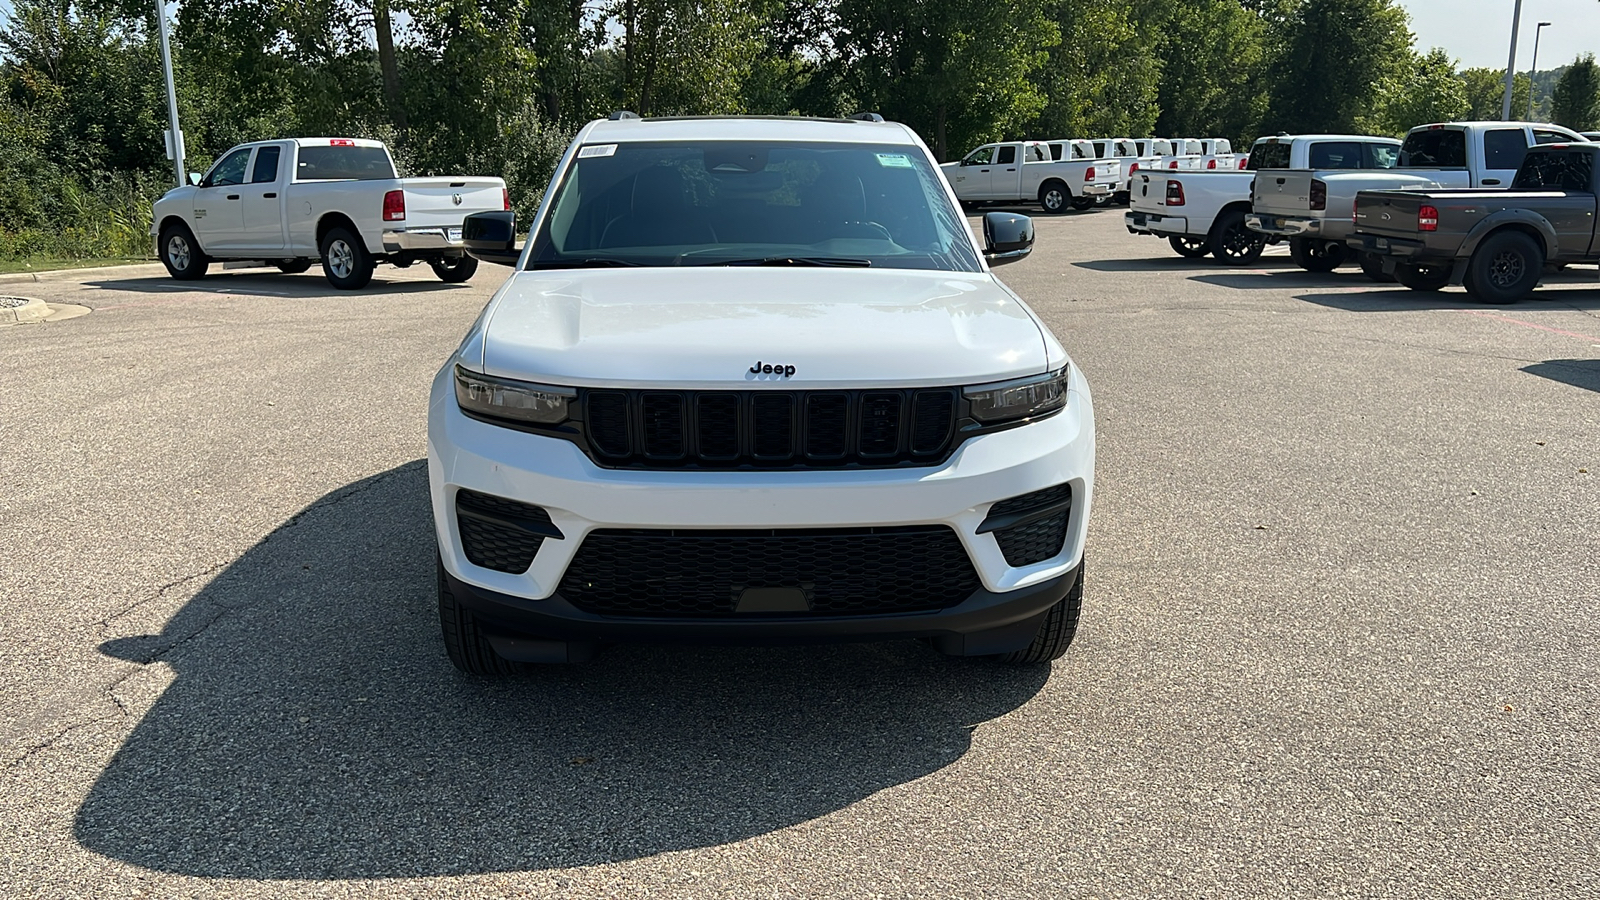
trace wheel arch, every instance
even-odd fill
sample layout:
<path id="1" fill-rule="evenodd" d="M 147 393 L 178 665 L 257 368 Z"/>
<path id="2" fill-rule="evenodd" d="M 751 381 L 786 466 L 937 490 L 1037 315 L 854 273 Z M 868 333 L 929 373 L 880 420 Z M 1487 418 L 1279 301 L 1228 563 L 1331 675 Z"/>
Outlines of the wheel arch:
<path id="1" fill-rule="evenodd" d="M 341 212 L 327 212 L 318 220 L 316 230 L 316 244 L 320 251 L 323 241 L 329 231 L 336 227 L 342 226 L 348 228 L 354 236 L 365 244 L 365 240 L 360 229 L 349 216 Z"/>
<path id="2" fill-rule="evenodd" d="M 1070 186 L 1065 179 L 1056 176 L 1052 176 L 1045 179 L 1040 185 L 1037 192 L 1037 198 L 1042 201 L 1044 195 L 1051 186 L 1059 186 L 1063 191 L 1069 201 L 1075 197 Z"/>
<path id="3" fill-rule="evenodd" d="M 160 235 L 173 225 L 181 226 L 187 232 L 196 246 L 204 253 L 205 248 L 191 223 L 180 214 L 176 213 L 168 213 L 161 218 L 157 224 L 155 240 L 158 259 L 161 253 L 160 240 Z"/>
<path id="4" fill-rule="evenodd" d="M 1547 261 L 1555 255 L 1560 244 L 1553 228 L 1544 217 L 1527 210 L 1509 209 L 1492 215 L 1481 222 L 1469 233 L 1462 246 L 1461 257 L 1471 257 L 1484 242 L 1497 235 L 1508 232 L 1519 232 L 1527 235 L 1541 248 Z"/>

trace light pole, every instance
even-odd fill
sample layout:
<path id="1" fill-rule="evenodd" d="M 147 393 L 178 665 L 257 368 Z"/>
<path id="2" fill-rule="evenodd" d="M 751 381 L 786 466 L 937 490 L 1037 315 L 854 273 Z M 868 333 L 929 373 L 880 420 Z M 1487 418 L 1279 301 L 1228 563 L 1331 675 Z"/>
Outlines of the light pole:
<path id="1" fill-rule="evenodd" d="M 1502 114 L 1502 120 L 1508 122 L 1511 118 L 1516 52 L 1522 0 L 1516 0 L 1511 35 L 1509 58 L 1505 78 Z"/>
<path id="2" fill-rule="evenodd" d="M 1536 36 L 1530 71 L 1530 95 L 1527 120 L 1533 121 L 1534 115 L 1534 82 L 1537 72 L 1537 58 L 1539 43 L 1543 28 L 1551 25 L 1551 22 L 1538 22 L 1536 29 Z"/>
<path id="3" fill-rule="evenodd" d="M 166 136 L 168 158 L 173 160 L 178 185 L 183 186 L 189 182 L 185 170 L 185 151 L 182 131 L 179 125 L 178 110 L 169 43 L 164 0 L 156 0 L 156 12 L 161 45 L 163 68 L 167 95 L 170 126 Z"/>

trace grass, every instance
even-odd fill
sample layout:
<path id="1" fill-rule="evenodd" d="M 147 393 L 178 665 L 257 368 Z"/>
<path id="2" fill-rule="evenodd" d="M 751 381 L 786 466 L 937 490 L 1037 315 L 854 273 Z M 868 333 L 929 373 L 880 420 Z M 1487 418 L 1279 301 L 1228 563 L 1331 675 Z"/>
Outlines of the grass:
<path id="1" fill-rule="evenodd" d="M 35 258 L 17 260 L 0 260 L 0 274 L 7 274 L 82 269 L 138 264 L 150 264 L 158 261 L 151 258 L 111 258 L 65 259 Z"/>

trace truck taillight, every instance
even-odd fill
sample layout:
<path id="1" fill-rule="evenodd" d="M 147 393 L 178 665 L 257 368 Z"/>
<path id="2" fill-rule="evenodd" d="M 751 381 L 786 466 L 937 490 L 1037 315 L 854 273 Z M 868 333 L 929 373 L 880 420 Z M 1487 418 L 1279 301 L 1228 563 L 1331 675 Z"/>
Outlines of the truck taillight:
<path id="1" fill-rule="evenodd" d="M 1140 166 L 1138 162 L 1133 162 L 1135 163 L 1131 163 L 1129 171 L 1130 176 L 1137 173 L 1139 170 Z"/>
<path id="2" fill-rule="evenodd" d="M 509 198 L 509 193 L 508 188 L 504 187 L 502 189 L 503 210 L 508 211 L 512 209 L 512 208 Z"/>
<path id="3" fill-rule="evenodd" d="M 1313 179 L 1310 186 L 1309 195 L 1310 210 L 1325 210 L 1327 202 L 1327 187 L 1325 183 L 1317 179 Z"/>
<path id="4" fill-rule="evenodd" d="M 1439 221 L 1439 212 L 1436 207 L 1429 205 L 1419 207 L 1417 227 L 1419 231 L 1428 232 L 1437 232 Z"/>
<path id="5" fill-rule="evenodd" d="M 1178 161 L 1174 159 L 1169 163 L 1168 168 L 1176 170 L 1175 169 L 1179 168 Z"/>
<path id="6" fill-rule="evenodd" d="M 335 146 L 354 147 L 356 144 L 354 140 L 348 139 L 330 139 L 329 146 Z"/>
<path id="7" fill-rule="evenodd" d="M 1084 182 L 1089 182 L 1094 180 L 1096 176 L 1096 171 L 1095 167 L 1091 166 L 1086 168 L 1084 178 Z"/>
<path id="8" fill-rule="evenodd" d="M 382 211 L 382 221 L 403 221 L 406 217 L 404 193 L 402 190 L 390 190 L 384 195 Z"/>
<path id="9" fill-rule="evenodd" d="M 1207 166 L 1208 170 L 1213 170 L 1217 168 L 1217 160 L 1213 158 L 1209 160 Z"/>
<path id="10" fill-rule="evenodd" d="M 1183 187 L 1180 181 L 1174 180 L 1168 180 L 1166 191 L 1166 206 L 1181 206 L 1185 205 L 1185 199 Z"/>
<path id="11" fill-rule="evenodd" d="M 1248 167 L 1248 157 L 1242 157 L 1238 159 L 1237 169 L 1241 170 L 1246 170 Z"/>

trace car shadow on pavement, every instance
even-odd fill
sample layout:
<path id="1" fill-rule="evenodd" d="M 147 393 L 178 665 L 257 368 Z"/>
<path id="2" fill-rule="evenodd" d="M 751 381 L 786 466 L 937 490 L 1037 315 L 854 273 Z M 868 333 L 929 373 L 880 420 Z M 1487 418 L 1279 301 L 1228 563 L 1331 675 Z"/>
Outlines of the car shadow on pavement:
<path id="1" fill-rule="evenodd" d="M 1247 277 L 1259 278 L 1264 276 L 1247 274 L 1252 270 L 1290 268 L 1299 272 L 1287 258 L 1265 257 L 1247 266 L 1238 268 L 1223 266 L 1204 258 L 1194 259 L 1174 255 L 1140 259 L 1116 259 L 1074 262 L 1072 265 L 1094 271 L 1111 273 L 1178 272 L 1186 271 L 1219 273 L 1242 272 Z"/>
<path id="2" fill-rule="evenodd" d="M 358 296 L 377 293 L 421 293 L 455 290 L 470 286 L 465 284 L 449 284 L 437 281 L 387 280 L 378 275 L 366 287 L 352 291 L 336 289 L 317 271 L 301 275 L 262 272 L 214 274 L 194 281 L 179 281 L 164 275 L 145 278 L 131 278 L 86 282 L 86 286 L 106 290 L 145 293 L 171 293 L 204 292 L 223 294 L 296 298 L 318 298 Z"/>
<path id="3" fill-rule="evenodd" d="M 1600 360 L 1570 359 L 1552 359 L 1522 367 L 1521 371 L 1595 392 L 1600 392 Z"/>
<path id="4" fill-rule="evenodd" d="M 1437 292 L 1413 291 L 1402 287 L 1373 285 L 1371 290 L 1334 293 L 1311 293 L 1298 295 L 1295 299 L 1348 312 L 1402 312 L 1436 310 L 1475 310 L 1493 313 L 1548 309 L 1592 310 L 1600 309 L 1600 291 L 1589 288 L 1569 288 L 1541 287 L 1526 299 L 1510 304 L 1484 304 L 1476 301 L 1459 287 Z"/>
<path id="5" fill-rule="evenodd" d="M 1011 668 L 984 661 L 945 658 L 917 642 L 788 648 L 613 648 L 584 666 L 539 668 L 525 677 L 495 682 L 458 675 L 442 652 L 434 603 L 434 550 L 425 465 L 419 460 L 334 491 L 281 525 L 206 585 L 157 635 L 111 639 L 100 649 L 119 658 L 170 665 L 174 678 L 115 755 L 78 811 L 74 836 L 88 849 L 141 867 L 196 876 L 277 879 L 377 878 L 526 870 L 600 863 L 736 841 L 814 819 L 948 766 L 967 752 L 974 728 L 1029 701 L 1048 679 L 1048 667 Z"/>

